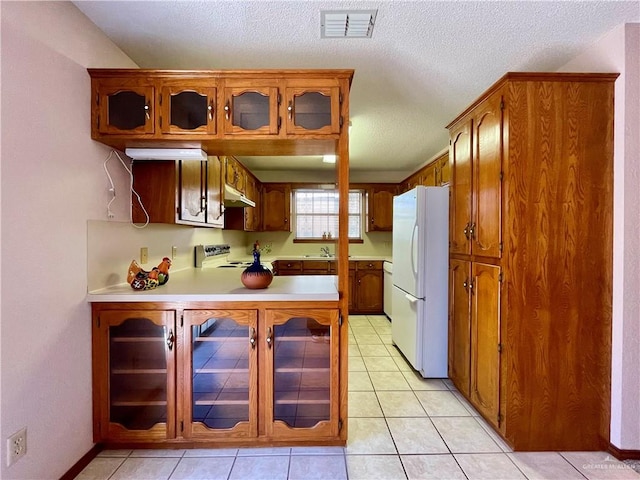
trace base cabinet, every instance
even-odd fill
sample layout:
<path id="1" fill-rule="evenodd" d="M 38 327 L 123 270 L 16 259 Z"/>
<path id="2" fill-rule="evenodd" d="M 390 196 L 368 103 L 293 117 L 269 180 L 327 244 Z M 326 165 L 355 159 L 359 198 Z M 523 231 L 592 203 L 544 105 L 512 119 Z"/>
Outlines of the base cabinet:
<path id="1" fill-rule="evenodd" d="M 155 310 L 128 310 L 94 307 L 93 339 L 94 399 L 94 441 L 109 444 L 154 444 L 271 445 L 310 441 L 326 445 L 340 445 L 340 355 L 339 312 L 337 308 L 266 308 Z"/>

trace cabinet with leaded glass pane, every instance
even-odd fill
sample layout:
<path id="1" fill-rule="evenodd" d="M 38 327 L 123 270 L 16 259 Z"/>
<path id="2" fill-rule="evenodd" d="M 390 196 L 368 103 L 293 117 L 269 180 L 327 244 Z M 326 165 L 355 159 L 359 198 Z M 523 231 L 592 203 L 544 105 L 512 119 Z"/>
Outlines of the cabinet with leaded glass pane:
<path id="1" fill-rule="evenodd" d="M 266 377 L 263 404 L 266 408 L 264 421 L 267 436 L 275 438 L 296 440 L 329 438 L 337 438 L 340 429 L 338 396 L 339 392 L 339 314 L 337 309 L 275 309 L 266 311 L 265 332 L 262 354 L 263 366 Z"/>
<path id="2" fill-rule="evenodd" d="M 242 303 L 226 308 L 171 308 L 171 304 L 93 304 L 94 442 L 116 446 L 126 444 L 205 445 L 278 445 L 312 441 L 321 444 L 340 444 L 340 338 L 339 309 L 330 306 L 283 308 L 252 302 Z"/>
<path id="3" fill-rule="evenodd" d="M 339 134 L 343 123 L 340 113 L 340 106 L 342 99 L 338 79 L 311 79 L 293 79 L 287 80 L 287 85 L 285 89 L 286 111 L 286 134 Z"/>
<path id="4" fill-rule="evenodd" d="M 93 347 L 94 369 L 94 441 L 160 441 L 175 438 L 176 411 L 175 398 L 175 349 L 176 337 L 175 312 L 159 310 L 104 310 L 94 313 Z"/>
<path id="5" fill-rule="evenodd" d="M 123 76 L 114 78 L 103 79 L 99 82 L 93 80 L 93 91 L 94 99 L 92 103 L 92 133 L 94 137 L 99 134 L 120 135 L 153 135 L 156 129 L 155 106 L 156 85 L 152 79 L 136 77 Z"/>
<path id="6" fill-rule="evenodd" d="M 258 436 L 258 339 L 257 310 L 198 310 L 184 312 L 184 346 L 182 350 L 183 382 L 183 436 L 188 439 L 231 439 L 254 438 Z"/>
<path id="7" fill-rule="evenodd" d="M 159 99 L 160 119 L 159 117 L 160 131 L 164 134 L 216 135 L 216 107 L 217 97 L 216 80 L 212 78 L 208 79 L 194 79 L 182 78 L 176 80 L 163 79 L 161 85 L 161 91 Z"/>
<path id="8" fill-rule="evenodd" d="M 279 81 L 275 79 L 269 79 L 247 78 L 243 79 L 233 78 L 228 78 L 224 80 L 223 108 L 224 134 L 243 135 L 278 135 L 281 123 L 281 118 L 279 114 L 280 95 L 279 90 Z"/>

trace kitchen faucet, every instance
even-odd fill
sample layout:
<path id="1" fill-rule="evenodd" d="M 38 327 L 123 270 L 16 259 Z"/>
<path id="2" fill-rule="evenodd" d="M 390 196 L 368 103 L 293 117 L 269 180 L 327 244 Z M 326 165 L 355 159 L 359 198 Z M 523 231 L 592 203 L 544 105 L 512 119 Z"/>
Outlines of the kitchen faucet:
<path id="1" fill-rule="evenodd" d="M 323 256 L 330 257 L 331 255 L 329 251 L 329 247 L 325 246 L 320 248 Z"/>

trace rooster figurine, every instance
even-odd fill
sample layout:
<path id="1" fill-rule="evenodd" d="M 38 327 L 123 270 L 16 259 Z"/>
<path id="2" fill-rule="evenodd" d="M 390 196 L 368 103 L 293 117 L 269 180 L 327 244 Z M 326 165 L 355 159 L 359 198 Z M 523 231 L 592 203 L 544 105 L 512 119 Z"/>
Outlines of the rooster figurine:
<path id="1" fill-rule="evenodd" d="M 167 283 L 169 276 L 169 269 L 172 261 L 167 257 L 164 257 L 161 263 L 150 271 L 145 271 L 134 259 L 130 264 L 127 277 L 127 281 L 134 290 L 148 290 L 156 288 L 159 285 L 163 285 Z"/>

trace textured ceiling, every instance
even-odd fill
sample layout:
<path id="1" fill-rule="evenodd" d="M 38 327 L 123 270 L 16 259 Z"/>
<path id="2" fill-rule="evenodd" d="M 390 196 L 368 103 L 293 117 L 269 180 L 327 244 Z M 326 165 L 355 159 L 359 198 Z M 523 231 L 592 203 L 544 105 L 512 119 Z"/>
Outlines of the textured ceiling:
<path id="1" fill-rule="evenodd" d="M 310 68 L 355 68 L 351 94 L 350 166 L 353 173 L 379 171 L 388 181 L 399 181 L 449 145 L 445 126 L 472 101 L 507 71 L 554 71 L 602 35 L 621 23 L 640 21 L 640 1 L 389 1 L 236 1 L 189 2 L 169 1 L 78 1 L 73 3 L 84 13 L 141 68 L 192 69 Z M 378 9 L 376 24 L 371 39 L 320 39 L 320 11 L 342 9 Z M 290 159 L 251 157 L 243 160 L 251 169 L 262 170 L 322 168 L 319 158 L 306 159 L 299 167 Z"/>

